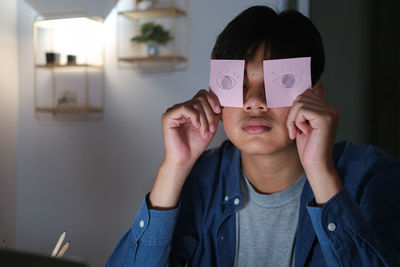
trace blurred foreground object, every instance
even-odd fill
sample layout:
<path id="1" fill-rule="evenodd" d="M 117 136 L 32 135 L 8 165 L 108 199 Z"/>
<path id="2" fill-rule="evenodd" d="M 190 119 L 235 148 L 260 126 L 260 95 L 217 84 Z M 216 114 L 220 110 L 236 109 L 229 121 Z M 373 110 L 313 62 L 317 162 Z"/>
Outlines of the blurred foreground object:
<path id="1" fill-rule="evenodd" d="M 84 263 L 63 259 L 47 256 L 32 253 L 0 248 L 0 258 L 1 266 L 14 267 L 23 267 L 27 266 L 32 267 L 48 267 L 46 266 L 53 267 L 88 267 L 88 265 Z"/>

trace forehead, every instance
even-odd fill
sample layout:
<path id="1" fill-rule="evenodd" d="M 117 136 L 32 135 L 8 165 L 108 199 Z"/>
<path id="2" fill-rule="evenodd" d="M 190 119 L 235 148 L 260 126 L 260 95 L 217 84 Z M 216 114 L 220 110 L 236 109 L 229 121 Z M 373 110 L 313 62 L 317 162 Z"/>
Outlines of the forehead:
<path id="1" fill-rule="evenodd" d="M 265 45 L 260 45 L 257 49 L 255 54 L 254 55 L 251 59 L 245 61 L 245 76 L 252 77 L 256 77 L 260 75 L 263 75 L 263 61 L 266 57 L 266 52 Z"/>

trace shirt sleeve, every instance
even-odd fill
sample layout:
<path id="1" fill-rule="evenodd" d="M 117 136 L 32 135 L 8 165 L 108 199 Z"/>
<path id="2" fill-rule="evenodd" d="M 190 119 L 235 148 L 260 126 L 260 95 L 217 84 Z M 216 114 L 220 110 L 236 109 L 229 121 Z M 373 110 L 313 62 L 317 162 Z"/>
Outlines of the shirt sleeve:
<path id="1" fill-rule="evenodd" d="M 121 266 L 125 267 L 130 266 L 168 266 L 168 262 L 171 244 L 179 208 L 164 211 L 149 209 L 147 203 L 148 194 L 147 195 L 132 225 L 127 233 L 121 238 L 106 265 L 108 267 Z"/>
<path id="2" fill-rule="evenodd" d="M 387 207 L 382 201 L 382 191 L 378 194 L 374 194 L 367 189 L 363 201 L 359 206 L 352 197 L 347 189 L 343 186 L 342 190 L 321 207 L 317 207 L 314 200 L 308 203 L 307 208 L 315 231 L 321 246 L 322 251 L 328 266 L 400 266 L 399 247 L 399 232 L 396 225 L 400 225 L 399 215 L 396 208 L 392 207 Z M 391 232 L 394 234 L 389 238 Z"/>

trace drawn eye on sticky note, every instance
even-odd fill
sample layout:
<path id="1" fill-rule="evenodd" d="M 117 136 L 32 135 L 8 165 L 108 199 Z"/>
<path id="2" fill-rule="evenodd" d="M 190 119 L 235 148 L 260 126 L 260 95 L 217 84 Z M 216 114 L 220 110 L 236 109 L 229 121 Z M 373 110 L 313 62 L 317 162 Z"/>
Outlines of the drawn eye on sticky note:
<path id="1" fill-rule="evenodd" d="M 279 77 L 274 80 L 277 84 L 284 88 L 289 89 L 290 89 L 298 85 L 302 80 L 298 75 L 288 73 L 286 74 L 280 75 Z M 301 75 L 303 72 L 300 74 Z"/>
<path id="2" fill-rule="evenodd" d="M 291 106 L 298 95 L 304 92 L 306 89 L 311 88 L 311 69 L 310 65 L 311 61 L 311 57 L 306 57 L 302 58 L 294 58 L 270 60 L 263 60 L 264 82 L 267 104 L 269 108 L 273 108 Z"/>
<path id="3" fill-rule="evenodd" d="M 217 83 L 221 89 L 229 90 L 233 88 L 236 84 L 238 82 L 234 79 L 236 78 L 237 79 L 240 77 L 234 72 L 232 75 L 220 74 L 221 76 L 217 79 Z"/>
<path id="4" fill-rule="evenodd" d="M 210 69 L 210 80 L 209 84 L 210 88 L 215 94 L 218 98 L 220 103 L 222 106 L 239 107 L 243 107 L 243 81 L 245 60 L 211 60 Z"/>

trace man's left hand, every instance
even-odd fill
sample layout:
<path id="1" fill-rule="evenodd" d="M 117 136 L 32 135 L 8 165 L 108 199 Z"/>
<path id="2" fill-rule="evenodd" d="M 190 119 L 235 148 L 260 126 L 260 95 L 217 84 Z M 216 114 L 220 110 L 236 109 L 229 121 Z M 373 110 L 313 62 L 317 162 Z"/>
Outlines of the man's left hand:
<path id="1" fill-rule="evenodd" d="M 321 84 L 317 84 L 311 89 L 307 90 L 296 98 L 288 114 L 287 123 L 290 139 L 296 139 L 297 147 L 300 159 L 314 193 L 317 203 L 323 204 L 339 191 L 342 186 L 333 161 L 333 149 L 340 113 L 337 107 L 326 104 L 323 99 L 324 89 Z"/>

